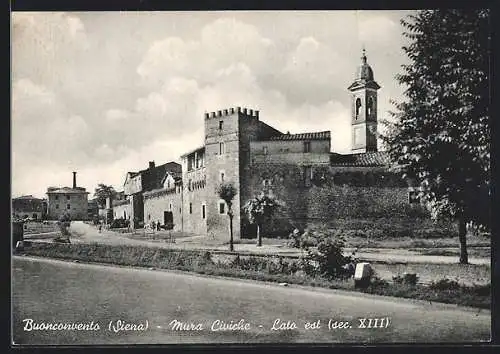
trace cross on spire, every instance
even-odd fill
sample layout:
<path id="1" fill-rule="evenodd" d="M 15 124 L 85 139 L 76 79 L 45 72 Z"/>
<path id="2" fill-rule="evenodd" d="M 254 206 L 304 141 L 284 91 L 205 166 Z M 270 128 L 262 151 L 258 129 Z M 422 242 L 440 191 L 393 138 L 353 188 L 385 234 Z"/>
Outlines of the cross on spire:
<path id="1" fill-rule="evenodd" d="M 361 58 L 363 62 L 363 64 L 366 64 L 367 61 L 366 52 L 364 45 L 363 44 L 362 51 L 362 56 Z"/>

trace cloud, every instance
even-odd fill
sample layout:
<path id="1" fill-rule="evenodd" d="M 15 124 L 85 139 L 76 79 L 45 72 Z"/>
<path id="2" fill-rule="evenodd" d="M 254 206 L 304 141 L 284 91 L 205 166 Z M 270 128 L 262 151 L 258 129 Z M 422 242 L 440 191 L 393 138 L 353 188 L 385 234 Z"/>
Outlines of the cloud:
<path id="1" fill-rule="evenodd" d="M 42 165 L 46 159 L 52 164 L 61 163 L 81 163 L 85 161 L 88 155 L 82 147 L 88 136 L 89 131 L 86 121 L 81 117 L 71 113 L 52 91 L 27 79 L 13 82 L 12 103 L 12 149 L 18 154 L 23 156 L 23 163 Z"/>
<path id="2" fill-rule="evenodd" d="M 57 73 L 68 61 L 72 61 L 90 47 L 84 25 L 78 17 L 64 13 L 44 13 L 43 17 L 38 14 L 13 12 L 12 17 L 13 28 L 12 33 L 12 62 L 14 79 L 29 78 L 36 82 L 43 82 L 47 85 L 60 83 L 63 79 L 61 73 Z"/>
<path id="3" fill-rule="evenodd" d="M 374 43 L 378 45 L 382 43 L 388 43 L 387 38 L 392 37 L 399 32 L 399 26 L 392 20 L 386 17 L 373 15 L 368 17 L 364 18 L 359 21 L 359 32 L 358 30 L 359 39 L 363 42 L 371 45 Z"/>
<path id="4" fill-rule="evenodd" d="M 253 71 L 265 74 L 274 67 L 269 65 L 276 56 L 274 44 L 271 40 L 260 35 L 256 27 L 231 18 L 224 18 L 213 21 L 201 29 L 197 40 L 186 41 L 178 37 L 170 37 L 154 42 L 147 51 L 138 67 L 137 72 L 145 82 L 153 88 L 157 88 L 173 77 L 183 77 L 196 80 L 202 84 L 212 82 L 217 76 L 218 71 L 236 63 L 244 63 Z"/>

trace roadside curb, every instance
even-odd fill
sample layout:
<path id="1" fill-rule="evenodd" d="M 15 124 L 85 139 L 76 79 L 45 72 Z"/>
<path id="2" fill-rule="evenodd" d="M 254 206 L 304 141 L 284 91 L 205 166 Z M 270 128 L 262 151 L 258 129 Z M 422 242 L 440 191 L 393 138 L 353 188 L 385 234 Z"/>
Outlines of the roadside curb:
<path id="1" fill-rule="evenodd" d="M 165 272 L 186 276 L 225 280 L 254 284 L 258 284 L 275 287 L 284 287 L 281 283 L 272 281 L 260 280 L 219 275 L 214 275 L 174 269 L 155 268 L 147 267 L 122 265 L 110 263 L 97 262 L 55 258 L 50 257 L 27 255 L 19 254 L 21 255 L 13 255 L 12 259 L 53 262 L 61 262 L 69 264 L 97 266 L 125 269 L 131 269 L 140 271 Z M 488 314 L 488 309 L 477 307 L 417 299 L 410 298 L 381 295 L 336 288 L 329 288 L 291 283 L 286 283 L 286 286 L 290 289 L 302 290 L 328 294 L 334 293 L 345 296 L 365 298 L 376 298 L 398 303 L 405 303 L 430 307 L 437 309 L 445 309 L 450 310 L 459 309 L 470 312 Z"/>

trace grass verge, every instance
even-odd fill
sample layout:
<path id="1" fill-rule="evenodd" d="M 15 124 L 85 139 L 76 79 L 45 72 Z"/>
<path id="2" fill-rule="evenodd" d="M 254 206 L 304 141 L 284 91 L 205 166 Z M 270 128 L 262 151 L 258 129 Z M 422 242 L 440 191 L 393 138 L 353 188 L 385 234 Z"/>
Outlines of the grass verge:
<path id="1" fill-rule="evenodd" d="M 251 257 L 237 256 L 223 262 L 214 260 L 213 255 L 205 251 L 153 248 L 122 245 L 80 244 L 35 243 L 16 254 L 38 256 L 59 259 L 104 263 L 126 266 L 130 266 L 187 271 L 202 274 L 284 283 L 353 291 L 360 291 L 371 294 L 415 299 L 488 309 L 491 305 L 491 284 L 483 285 L 465 286 L 452 281 L 439 281 L 430 285 L 392 284 L 376 278 L 367 289 L 356 289 L 352 280 L 331 280 L 316 276 L 309 276 L 300 271 L 294 261 L 285 260 L 281 257 Z"/>

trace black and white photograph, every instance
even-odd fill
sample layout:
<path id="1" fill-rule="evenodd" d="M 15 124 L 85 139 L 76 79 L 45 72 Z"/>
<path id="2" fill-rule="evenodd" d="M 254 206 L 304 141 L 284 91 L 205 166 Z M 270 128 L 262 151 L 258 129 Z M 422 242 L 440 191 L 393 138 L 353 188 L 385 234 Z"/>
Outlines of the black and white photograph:
<path id="1" fill-rule="evenodd" d="M 491 232 L 490 121 L 491 13 L 487 8 L 402 10 L 144 11 L 11 11 L 11 346 L 191 345 L 314 344 L 413 344 L 444 343 L 483 344 L 491 342 Z"/>

